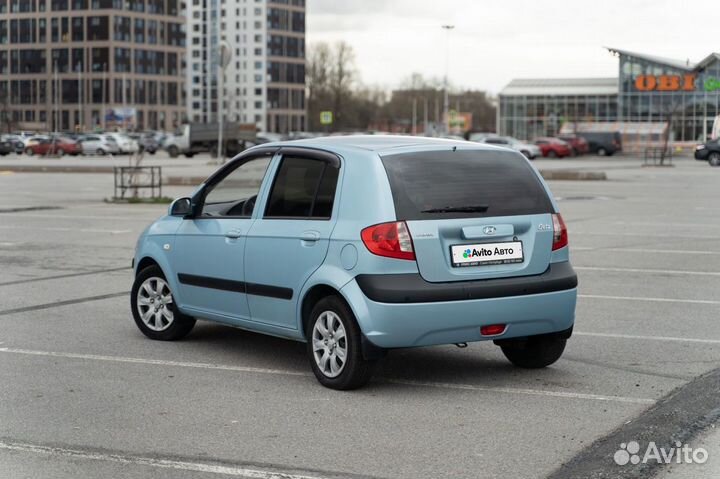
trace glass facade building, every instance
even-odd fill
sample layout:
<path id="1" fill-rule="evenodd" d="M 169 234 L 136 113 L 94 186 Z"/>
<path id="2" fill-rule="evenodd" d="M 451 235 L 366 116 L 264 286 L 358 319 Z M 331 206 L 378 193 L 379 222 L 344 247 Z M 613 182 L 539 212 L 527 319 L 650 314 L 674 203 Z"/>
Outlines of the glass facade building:
<path id="1" fill-rule="evenodd" d="M 5 129 L 84 131 L 105 128 L 173 130 L 185 117 L 182 75 L 185 46 L 184 19 L 180 12 L 180 0 L 0 0 L 0 121 Z"/>
<path id="2" fill-rule="evenodd" d="M 616 49 L 608 50 L 619 58 L 618 77 L 601 79 L 558 79 L 514 80 L 503 89 L 499 96 L 497 127 L 499 133 L 525 139 L 531 139 L 536 136 L 555 135 L 566 125 L 581 122 L 585 125 L 601 123 L 617 123 L 619 131 L 635 125 L 670 127 L 670 139 L 674 142 L 693 142 L 704 141 L 712 130 L 713 123 L 720 112 L 720 55 L 713 53 L 698 63 L 670 59 Z M 605 131 L 609 125 L 598 125 Z"/>

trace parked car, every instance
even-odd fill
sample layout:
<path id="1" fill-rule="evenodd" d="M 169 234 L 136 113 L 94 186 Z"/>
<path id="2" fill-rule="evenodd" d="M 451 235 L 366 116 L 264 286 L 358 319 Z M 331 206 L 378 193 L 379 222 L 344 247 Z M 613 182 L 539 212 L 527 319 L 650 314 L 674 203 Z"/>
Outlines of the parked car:
<path id="1" fill-rule="evenodd" d="M 552 195 L 528 160 L 517 152 L 469 142 L 395 136 L 347 136 L 274 143 L 251 148 L 218 170 L 196 190 L 192 198 L 179 198 L 170 205 L 167 214 L 148 227 L 138 240 L 133 261 L 135 278 L 131 294 L 132 315 L 140 331 L 154 340 L 177 340 L 189 334 L 198 318 L 272 335 L 305 342 L 310 365 L 319 382 L 333 389 L 353 389 L 368 382 L 376 362 L 388 349 L 494 340 L 512 364 L 525 368 L 542 368 L 559 360 L 573 329 L 577 279 L 569 260 L 567 230 Z"/>
<path id="2" fill-rule="evenodd" d="M 712 166 L 720 166 L 720 139 L 714 139 L 706 142 L 706 143 L 696 146 L 694 156 L 696 160 L 707 161 Z"/>
<path id="3" fill-rule="evenodd" d="M 39 155 L 55 155 L 62 156 L 66 154 L 76 156 L 83 152 L 80 143 L 66 138 L 42 138 L 34 141 L 25 147 L 25 152 L 28 156 Z"/>
<path id="4" fill-rule="evenodd" d="M 468 141 L 479 142 L 483 139 L 490 136 L 499 136 L 497 133 L 493 132 L 485 132 L 478 131 L 474 132 L 470 132 L 466 134 L 466 138 Z"/>
<path id="5" fill-rule="evenodd" d="M 25 143 L 22 137 L 19 136 L 19 135 L 11 134 L 0 135 L 0 139 L 10 142 L 14 149 L 14 152 L 19 154 L 23 153 L 25 147 Z"/>
<path id="6" fill-rule="evenodd" d="M 118 146 L 120 151 L 118 152 L 125 154 L 130 154 L 135 153 L 139 151 L 139 146 L 138 142 L 134 140 L 125 134 L 119 133 L 106 133 L 105 135 L 110 138 L 114 139 Z"/>
<path id="7" fill-rule="evenodd" d="M 15 145 L 12 141 L 5 139 L 0 139 L 0 156 L 6 156 L 11 153 L 14 153 L 16 149 Z"/>
<path id="8" fill-rule="evenodd" d="M 590 152 L 603 156 L 610 156 L 618 152 L 622 151 L 622 140 L 619 132 L 583 132 L 577 134 L 588 142 Z"/>
<path id="9" fill-rule="evenodd" d="M 86 134 L 80 140 L 83 154 L 88 155 L 97 155 L 101 156 L 107 154 L 116 154 L 120 153 L 120 148 L 114 138 L 108 135 L 100 134 Z"/>
<path id="10" fill-rule="evenodd" d="M 160 143 L 153 134 L 143 134 L 136 140 L 139 144 L 140 150 L 147 152 L 154 155 L 160 148 Z"/>
<path id="11" fill-rule="evenodd" d="M 589 153 L 589 144 L 583 137 L 575 135 L 559 135 L 558 138 L 566 142 L 570 145 L 572 151 L 572 155 L 576 156 Z"/>
<path id="12" fill-rule="evenodd" d="M 541 155 L 541 150 L 537 145 L 526 143 L 511 137 L 497 136 L 488 136 L 478 141 L 481 143 L 491 144 L 499 146 L 504 146 L 520 152 L 529 159 L 534 159 Z"/>
<path id="13" fill-rule="evenodd" d="M 543 157 L 556 158 L 562 158 L 573 155 L 570 145 L 566 142 L 557 138 L 551 137 L 542 137 L 534 140 L 534 142 L 540 149 Z"/>

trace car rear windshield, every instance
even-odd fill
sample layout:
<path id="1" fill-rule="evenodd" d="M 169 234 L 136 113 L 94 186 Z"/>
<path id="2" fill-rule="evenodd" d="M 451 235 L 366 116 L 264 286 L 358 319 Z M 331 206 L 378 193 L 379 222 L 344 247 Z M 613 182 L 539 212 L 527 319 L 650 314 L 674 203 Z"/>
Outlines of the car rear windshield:
<path id="1" fill-rule="evenodd" d="M 508 216 L 553 213 L 553 206 L 536 174 L 524 158 L 513 153 L 476 150 L 456 150 L 406 153 L 382 156 L 382 161 L 388 175 L 398 220 L 448 219 L 456 218 Z"/>

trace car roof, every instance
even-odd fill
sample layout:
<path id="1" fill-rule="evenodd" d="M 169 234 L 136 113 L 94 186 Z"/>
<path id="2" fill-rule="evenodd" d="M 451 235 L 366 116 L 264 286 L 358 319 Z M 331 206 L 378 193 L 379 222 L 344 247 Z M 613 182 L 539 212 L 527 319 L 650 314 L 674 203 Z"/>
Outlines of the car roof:
<path id="1" fill-rule="evenodd" d="M 349 135 L 345 136 L 332 136 L 307 139 L 267 143 L 261 146 L 293 146 L 326 149 L 331 151 L 344 150 L 359 150 L 381 154 L 395 153 L 395 150 L 430 149 L 434 147 L 438 149 L 456 147 L 460 149 L 489 150 L 496 151 L 498 147 L 469 141 L 427 137 L 392 135 Z"/>

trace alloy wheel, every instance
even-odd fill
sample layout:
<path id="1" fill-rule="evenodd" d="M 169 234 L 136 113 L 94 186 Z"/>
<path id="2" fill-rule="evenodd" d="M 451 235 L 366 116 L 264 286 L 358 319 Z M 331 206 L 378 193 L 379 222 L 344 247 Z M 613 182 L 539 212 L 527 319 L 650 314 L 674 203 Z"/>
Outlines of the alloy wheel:
<path id="1" fill-rule="evenodd" d="M 333 311 L 325 311 L 318 316 L 314 325 L 311 339 L 312 343 L 313 356 L 317 366 L 324 376 L 331 378 L 335 378 L 341 374 L 346 364 L 348 351 L 348 343 L 345 328 L 338 314 Z"/>
<path id="2" fill-rule="evenodd" d="M 172 295 L 169 286 L 163 278 L 155 277 L 148 277 L 141 285 L 137 293 L 137 309 L 140 317 L 145 325 L 150 329 L 154 331 L 164 331 L 172 325 L 174 318 L 172 306 L 173 302 Z"/>

